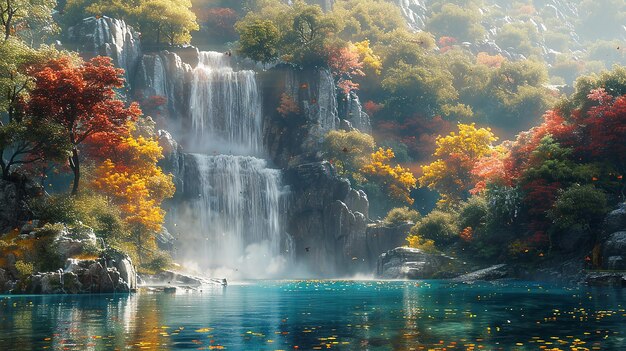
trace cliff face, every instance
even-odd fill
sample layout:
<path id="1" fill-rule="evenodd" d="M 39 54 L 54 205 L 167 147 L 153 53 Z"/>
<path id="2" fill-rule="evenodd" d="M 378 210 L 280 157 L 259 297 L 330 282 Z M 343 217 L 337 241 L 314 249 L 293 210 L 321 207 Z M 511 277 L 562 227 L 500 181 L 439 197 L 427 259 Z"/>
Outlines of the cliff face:
<path id="1" fill-rule="evenodd" d="M 283 182 L 289 190 L 287 210 L 283 219 L 286 231 L 292 238 L 296 261 L 304 264 L 315 274 L 332 276 L 372 272 L 376 259 L 380 253 L 391 248 L 381 242 L 380 231 L 368 240 L 369 204 L 366 193 L 351 188 L 350 183 L 335 174 L 332 165 L 324 161 L 321 148 L 325 136 L 330 130 L 355 128 L 365 132 L 370 132 L 369 116 L 363 111 L 357 94 L 339 95 L 331 73 L 326 69 L 313 69 L 301 70 L 289 65 L 279 65 L 265 72 L 258 72 L 257 78 L 262 98 L 262 122 L 264 147 L 271 166 L 281 170 Z M 188 155 L 183 152 L 187 142 L 186 133 L 190 128 L 192 107 L 190 101 L 194 69 L 199 61 L 200 52 L 195 48 L 189 47 L 142 54 L 136 33 L 122 21 L 104 17 L 86 19 L 70 31 L 69 39 L 85 55 L 104 54 L 110 56 L 118 67 L 126 69 L 131 89 L 128 96 L 138 100 L 160 95 L 167 99 L 167 108 L 160 121 L 169 131 L 159 130 L 159 141 L 164 150 L 165 159 L 160 162 L 163 168 L 174 175 L 178 191 L 174 200 L 167 205 L 173 208 L 190 196 L 188 189 L 194 188 L 187 176 L 194 170 L 189 169 Z M 277 111 L 283 95 L 289 96 L 297 106 L 297 112 L 284 116 Z"/>
<path id="2" fill-rule="evenodd" d="M 141 54 L 139 35 L 132 27 L 127 25 L 124 21 L 103 16 L 104 17 L 90 17 L 85 19 L 80 23 L 70 28 L 68 32 L 66 44 L 87 57 L 91 57 L 101 55 L 111 57 L 116 66 L 125 70 L 127 83 L 133 79 Z"/>

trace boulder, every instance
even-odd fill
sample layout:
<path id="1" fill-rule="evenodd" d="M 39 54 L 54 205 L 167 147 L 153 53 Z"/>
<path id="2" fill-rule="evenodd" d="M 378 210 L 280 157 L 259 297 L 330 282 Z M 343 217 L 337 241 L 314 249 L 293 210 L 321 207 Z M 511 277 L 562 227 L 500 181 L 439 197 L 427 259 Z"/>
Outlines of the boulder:
<path id="1" fill-rule="evenodd" d="M 433 254 L 424 252 L 423 250 L 405 247 L 399 247 L 382 254 L 379 258 L 377 265 L 377 276 L 386 279 L 429 279 L 447 277 L 454 271 L 455 265 L 455 259 L 441 254 Z"/>
<path id="2" fill-rule="evenodd" d="M 67 227 L 57 233 L 52 242 L 52 247 L 63 263 L 67 259 L 81 254 L 94 252 L 97 249 L 98 241 L 93 229 L 86 226 L 77 226 L 69 230 Z"/>
<path id="3" fill-rule="evenodd" d="M 618 273 L 612 273 L 601 272 L 597 273 L 589 273 L 585 279 L 586 284 L 590 286 L 601 287 L 626 287 L 626 274 Z"/>
<path id="4" fill-rule="evenodd" d="M 618 206 L 618 208 L 609 213 L 606 217 L 603 226 L 603 230 L 606 234 L 610 234 L 621 231 L 626 231 L 626 203 L 623 203 Z"/>
<path id="5" fill-rule="evenodd" d="M 464 274 L 453 279 L 455 281 L 469 283 L 477 281 L 491 281 L 506 278 L 508 278 L 510 275 L 506 264 L 499 264 L 479 270 L 470 273 Z"/>
<path id="6" fill-rule="evenodd" d="M 602 246 L 602 255 L 604 268 L 612 270 L 626 270 L 626 231 L 618 231 L 609 236 Z"/>
<path id="7" fill-rule="evenodd" d="M 373 224 L 369 224 L 366 231 L 366 242 L 368 254 L 369 267 L 369 271 L 372 272 L 376 270 L 377 261 L 380 255 L 388 251 L 406 244 L 406 237 L 414 223 L 407 222 L 397 225 L 386 225 L 381 222 Z"/>

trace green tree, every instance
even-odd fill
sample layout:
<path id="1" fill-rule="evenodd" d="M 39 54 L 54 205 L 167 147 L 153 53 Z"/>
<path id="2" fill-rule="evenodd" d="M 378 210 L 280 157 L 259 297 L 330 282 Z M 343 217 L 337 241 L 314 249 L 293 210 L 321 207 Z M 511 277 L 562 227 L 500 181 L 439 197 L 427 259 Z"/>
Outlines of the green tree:
<path id="1" fill-rule="evenodd" d="M 237 26 L 237 31 L 240 35 L 239 44 L 239 51 L 241 54 L 259 62 L 266 63 L 272 62 L 278 58 L 278 45 L 280 38 L 279 30 L 273 22 L 269 20 L 263 20 L 257 19 L 250 22 L 240 22 Z"/>
<path id="2" fill-rule="evenodd" d="M 480 23 L 481 19 L 480 10 L 476 7 L 463 7 L 453 4 L 444 4 L 440 10 L 432 15 L 427 24 L 427 29 L 439 36 L 444 36 L 453 37 L 461 41 L 475 42 L 483 38 L 486 32 Z"/>
<path id="3" fill-rule="evenodd" d="M 191 2 L 188 0 L 149 0 L 142 1 L 135 13 L 139 27 L 142 33 L 142 38 L 147 41 L 158 44 L 165 42 L 171 45 L 189 43 L 191 39 L 191 32 L 199 29 L 195 14 L 191 10 Z"/>
<path id="4" fill-rule="evenodd" d="M 20 102 L 34 86 L 34 79 L 28 73 L 29 69 L 61 54 L 53 48 L 45 47 L 39 50 L 33 49 L 17 38 L 10 38 L 0 43 L 0 165 L 3 179 L 8 179 L 14 166 L 30 165 L 45 159 L 58 159 L 64 157 L 69 146 L 65 141 L 60 126 L 43 120 L 34 119 L 23 114 L 20 107 Z"/>
<path id="5" fill-rule="evenodd" d="M 51 15 L 56 4 L 56 0 L 4 0 L 0 2 L 0 24 L 2 25 L 5 39 L 9 39 L 9 36 L 18 34 L 24 28 L 37 28 L 41 30 L 48 28 L 52 29 L 55 25 Z"/>

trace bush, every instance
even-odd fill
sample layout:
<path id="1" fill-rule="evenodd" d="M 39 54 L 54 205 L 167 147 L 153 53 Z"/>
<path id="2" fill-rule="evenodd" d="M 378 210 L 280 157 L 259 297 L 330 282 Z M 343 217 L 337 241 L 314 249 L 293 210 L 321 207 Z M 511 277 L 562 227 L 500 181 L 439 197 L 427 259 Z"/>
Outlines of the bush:
<path id="1" fill-rule="evenodd" d="M 473 229 L 474 231 L 479 228 L 484 226 L 486 222 L 488 213 L 488 206 L 487 202 L 484 197 L 477 196 L 473 196 L 461 205 L 459 213 L 458 223 L 458 227 L 463 229 L 468 227 Z"/>
<path id="2" fill-rule="evenodd" d="M 427 253 L 437 253 L 439 252 L 436 248 L 433 240 L 424 239 L 418 235 L 411 235 L 407 238 L 408 246 L 412 248 L 419 249 Z"/>
<path id="3" fill-rule="evenodd" d="M 458 236 L 459 229 L 456 223 L 456 216 L 451 213 L 438 210 L 434 210 L 425 217 L 410 230 L 410 234 L 414 236 L 418 236 L 426 240 L 433 240 L 435 244 L 439 247 L 447 245 L 453 242 Z"/>
<path id="4" fill-rule="evenodd" d="M 104 239 L 108 244 L 125 239 L 128 235 L 120 215 L 118 207 L 112 204 L 103 196 L 95 194 L 81 194 L 78 196 L 72 196 L 63 194 L 35 200 L 31 203 L 31 207 L 36 217 L 45 223 L 63 223 L 71 227 L 77 226 L 81 223 L 93 229 L 96 236 Z"/>
<path id="5" fill-rule="evenodd" d="M 399 208 L 394 208 L 390 210 L 384 220 L 384 223 L 388 225 L 396 226 L 401 224 L 407 222 L 417 223 L 421 218 L 421 214 L 417 211 L 413 209 L 406 207 L 397 207 Z"/>
<path id="6" fill-rule="evenodd" d="M 574 185 L 561 192 L 556 201 L 553 207 L 548 213 L 549 217 L 553 220 L 555 226 L 559 229 L 565 229 L 577 227 L 586 230 L 594 230 L 600 224 L 609 210 L 605 193 L 591 185 Z"/>
<path id="7" fill-rule="evenodd" d="M 150 261 L 141 265 L 140 270 L 145 273 L 152 274 L 168 268 L 172 265 L 172 260 L 171 256 L 167 253 L 162 251 L 154 252 Z"/>
<path id="8" fill-rule="evenodd" d="M 34 267 L 32 263 L 23 261 L 24 260 L 19 260 L 15 262 L 15 267 L 21 277 L 27 276 L 33 273 L 34 271 Z"/>

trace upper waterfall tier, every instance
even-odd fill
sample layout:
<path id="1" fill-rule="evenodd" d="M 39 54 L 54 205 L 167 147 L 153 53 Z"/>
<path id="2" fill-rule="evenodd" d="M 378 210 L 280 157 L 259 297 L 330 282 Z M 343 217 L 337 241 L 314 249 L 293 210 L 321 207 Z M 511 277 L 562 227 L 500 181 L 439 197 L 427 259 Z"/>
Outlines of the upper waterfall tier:
<path id="1" fill-rule="evenodd" d="M 257 85 L 255 72 L 249 70 L 235 71 L 230 64 L 231 56 L 216 52 L 200 52 L 200 62 L 194 70 L 190 98 L 192 137 L 190 143 L 194 149 L 209 153 L 251 155 L 259 154 L 262 148 L 262 122 L 261 99 Z"/>

